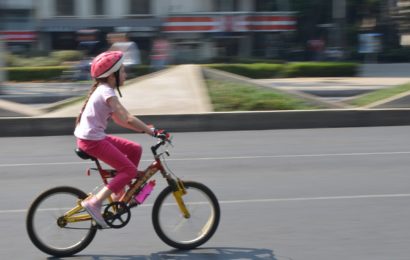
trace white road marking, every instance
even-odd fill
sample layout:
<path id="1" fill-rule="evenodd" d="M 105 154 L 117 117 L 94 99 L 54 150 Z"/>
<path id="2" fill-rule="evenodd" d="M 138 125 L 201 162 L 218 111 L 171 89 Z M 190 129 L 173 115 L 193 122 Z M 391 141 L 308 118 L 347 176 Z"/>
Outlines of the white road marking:
<path id="1" fill-rule="evenodd" d="M 313 197 L 309 197 L 287 198 L 280 198 L 264 199 L 242 200 L 238 200 L 220 201 L 220 204 L 236 204 L 245 203 L 243 204 L 252 203 L 276 202 L 304 201 L 328 200 L 336 200 L 359 199 L 364 199 L 387 198 L 397 198 L 410 197 L 410 194 L 380 194 L 378 195 L 363 195 L 341 196 L 333 196 Z"/>
<path id="2" fill-rule="evenodd" d="M 186 161 L 221 160 L 236 160 L 251 159 L 284 158 L 298 158 L 321 157 L 327 157 L 350 156 L 367 156 L 390 155 L 397 155 L 410 154 L 410 151 L 400 151 L 396 152 L 380 152 L 346 153 L 340 153 L 318 154 L 314 154 L 276 155 L 247 156 L 237 156 L 215 157 L 206 157 L 184 158 L 167 158 L 166 161 Z M 42 166 L 65 165 L 88 164 L 92 164 L 91 161 L 81 161 L 77 162 L 54 162 L 46 163 L 48 162 L 40 163 L 27 163 L 5 164 L 0 164 L 0 167 L 11 167 L 34 166 Z M 152 159 L 143 159 L 142 162 L 148 162 L 153 161 Z"/>
<path id="3" fill-rule="evenodd" d="M 401 198 L 410 197 L 410 194 L 374 194 L 372 195 L 360 195 L 338 196 L 332 196 L 312 197 L 308 197 L 286 198 L 274 198 L 266 199 L 232 200 L 222 200 L 218 202 L 221 204 L 239 204 L 262 203 L 286 202 L 310 201 L 327 200 L 341 200 L 362 199 L 366 199 L 389 198 Z M 13 210 L 0 210 L 0 214 L 15 213 L 26 213 L 28 209 L 17 209 Z M 140 206 L 151 207 L 153 204 L 145 204 Z M 42 209 L 46 211 L 48 209 Z"/>
<path id="4" fill-rule="evenodd" d="M 400 152 L 384 152 L 362 153 L 341 153 L 319 154 L 306 154 L 284 155 L 273 155 L 251 156 L 244 156 L 222 157 L 208 157 L 190 158 L 172 159 L 168 159 L 166 160 L 175 161 L 183 161 L 206 160 L 235 160 L 240 159 L 238 160 L 247 159 L 253 159 L 276 158 L 290 158 L 313 157 L 326 157 L 349 156 L 362 156 L 385 155 L 393 155 L 410 154 L 410 151 L 404 151 Z"/>

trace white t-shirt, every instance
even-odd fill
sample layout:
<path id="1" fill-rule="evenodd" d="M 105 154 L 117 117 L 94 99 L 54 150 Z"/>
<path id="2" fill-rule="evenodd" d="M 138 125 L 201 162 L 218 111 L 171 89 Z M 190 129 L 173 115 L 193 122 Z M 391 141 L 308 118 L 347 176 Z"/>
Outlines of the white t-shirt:
<path id="1" fill-rule="evenodd" d="M 111 97 L 116 96 L 114 89 L 104 84 L 100 84 L 92 94 L 88 101 L 84 110 L 82 114 L 80 122 L 75 129 L 74 134 L 77 138 L 89 140 L 100 140 L 104 139 L 106 135 L 105 131 L 107 126 L 108 121 L 112 115 L 113 111 L 106 101 Z"/>

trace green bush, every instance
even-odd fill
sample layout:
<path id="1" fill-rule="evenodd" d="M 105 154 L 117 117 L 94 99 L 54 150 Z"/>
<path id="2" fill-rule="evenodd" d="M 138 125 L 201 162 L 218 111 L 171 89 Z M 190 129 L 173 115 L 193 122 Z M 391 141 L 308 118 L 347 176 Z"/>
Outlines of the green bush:
<path id="1" fill-rule="evenodd" d="M 17 81 L 21 82 L 28 81 L 45 81 L 58 80 L 62 78 L 63 73 L 72 70 L 72 66 L 49 66 L 47 67 L 9 67 L 3 68 L 9 76 L 7 76 L 10 81 Z M 131 69 L 131 71 L 133 76 L 138 77 L 150 73 L 150 67 L 145 65 L 139 65 Z M 69 80 L 71 78 L 66 78 Z"/>
<path id="2" fill-rule="evenodd" d="M 14 66 L 15 63 L 16 65 L 16 58 L 17 58 L 16 56 L 9 53 L 3 53 L 4 60 L 5 64 L 6 67 L 10 67 Z"/>
<path id="3" fill-rule="evenodd" d="M 60 60 L 52 57 L 29 57 L 31 58 L 21 56 L 8 54 L 7 56 L 6 54 L 6 66 L 13 67 L 29 67 L 56 66 L 61 64 Z"/>
<path id="4" fill-rule="evenodd" d="M 266 63 L 244 64 L 209 64 L 204 66 L 233 73 L 251 78 L 264 78 L 287 77 L 326 77 L 355 76 L 360 66 L 355 63 L 327 63 L 303 62 L 301 63 L 275 64 Z M 25 66 L 4 68 L 9 72 L 9 79 L 15 81 L 24 81 L 41 80 L 46 81 L 59 79 L 63 72 L 72 69 L 70 66 L 49 66 L 59 64 L 55 59 L 39 57 L 28 59 L 17 58 L 18 61 L 15 60 L 16 56 L 7 56 L 8 63 L 19 64 L 25 64 Z M 150 66 L 146 65 L 139 65 L 130 69 L 129 77 L 137 77 L 148 74 L 152 72 Z"/>
<path id="5" fill-rule="evenodd" d="M 205 65 L 208 67 L 221 70 L 240 75 L 251 78 L 272 78 L 277 77 L 283 73 L 284 65 L 280 64 L 260 63 L 256 63 L 254 64 L 213 64 Z"/>
<path id="6" fill-rule="evenodd" d="M 211 64 L 205 65 L 208 67 L 225 71 L 251 78 L 264 78 L 287 77 L 341 77 L 354 76 L 358 73 L 359 67 L 358 63 L 340 62 L 294 62 L 296 63 L 276 64 L 266 63 L 244 64 Z"/>
<path id="7" fill-rule="evenodd" d="M 250 58 L 230 57 L 216 57 L 202 63 L 203 64 L 208 64 L 206 63 L 215 64 L 250 64 L 259 63 L 278 64 L 282 64 L 286 62 L 283 60 L 270 59 L 256 58 Z"/>
<path id="8" fill-rule="evenodd" d="M 69 61 L 77 61 L 81 60 L 84 56 L 84 55 L 81 51 L 73 50 L 63 50 L 61 51 L 55 51 L 51 53 L 51 57 L 52 57 L 62 62 Z"/>
<path id="9" fill-rule="evenodd" d="M 34 81 L 36 80 L 45 81 L 58 79 L 63 73 L 64 71 L 69 69 L 71 67 L 65 66 L 54 66 L 52 67 L 14 67 L 4 68 L 4 69 L 8 75 L 7 76 L 8 80 L 13 81 Z"/>
<path id="10" fill-rule="evenodd" d="M 80 51 L 70 50 L 63 51 L 56 51 L 52 52 L 49 56 L 33 56 L 27 57 L 18 55 L 6 54 L 5 59 L 6 66 L 11 67 L 41 67 L 45 66 L 47 67 L 52 66 L 56 66 L 60 65 L 64 62 L 69 61 L 78 61 L 82 59 L 83 55 Z"/>
<path id="11" fill-rule="evenodd" d="M 341 62 L 297 62 L 293 63 L 287 63 L 283 76 L 288 77 L 349 77 L 354 76 L 358 73 L 359 65 L 355 63 Z"/>

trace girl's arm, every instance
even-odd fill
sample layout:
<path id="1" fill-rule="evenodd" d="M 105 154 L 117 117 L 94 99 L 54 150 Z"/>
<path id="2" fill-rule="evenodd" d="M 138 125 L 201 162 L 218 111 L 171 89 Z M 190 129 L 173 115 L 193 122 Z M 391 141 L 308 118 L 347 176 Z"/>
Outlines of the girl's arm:
<path id="1" fill-rule="evenodd" d="M 135 117 L 129 113 L 127 109 L 120 103 L 117 97 L 111 97 L 106 101 L 113 110 L 113 114 L 112 117 L 115 123 L 123 127 L 133 130 L 137 132 L 143 132 L 152 135 L 154 134 L 153 130 L 142 121 L 136 117 Z"/>

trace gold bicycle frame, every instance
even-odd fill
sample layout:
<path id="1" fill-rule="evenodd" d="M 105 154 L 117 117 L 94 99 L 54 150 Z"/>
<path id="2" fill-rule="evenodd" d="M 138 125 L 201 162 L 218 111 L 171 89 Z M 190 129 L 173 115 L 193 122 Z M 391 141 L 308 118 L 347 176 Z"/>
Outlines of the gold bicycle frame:
<path id="1" fill-rule="evenodd" d="M 128 204 L 136 192 L 153 176 L 159 171 L 162 175 L 168 182 L 171 186 L 171 183 L 175 183 L 174 188 L 173 195 L 176 201 L 181 212 L 185 218 L 189 218 L 190 214 L 182 198 L 182 196 L 187 193 L 182 181 L 180 179 L 174 180 L 165 170 L 160 159 L 160 155 L 155 155 L 155 161 L 148 166 L 144 171 L 139 171 L 137 176 L 142 176 L 135 181 L 135 182 L 131 184 L 127 192 L 123 195 L 119 201 Z M 68 211 L 63 215 L 64 221 L 67 223 L 71 223 L 91 220 L 92 218 L 88 213 L 78 214 L 84 209 L 81 204 L 82 200 L 78 200 L 76 206 Z M 95 162 L 98 169 L 93 168 L 87 170 L 87 175 L 90 175 L 90 170 L 96 170 L 99 172 L 104 184 L 108 183 L 107 179 L 115 176 L 115 172 L 112 170 L 106 170 L 102 168 L 98 160 L 96 158 Z M 109 203 L 113 202 L 111 195 L 108 199 Z M 92 194 L 87 197 L 86 199 Z"/>

